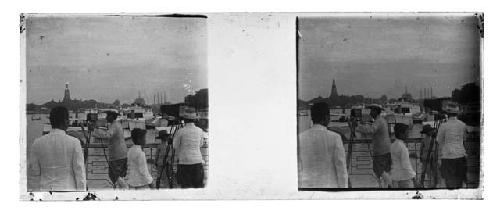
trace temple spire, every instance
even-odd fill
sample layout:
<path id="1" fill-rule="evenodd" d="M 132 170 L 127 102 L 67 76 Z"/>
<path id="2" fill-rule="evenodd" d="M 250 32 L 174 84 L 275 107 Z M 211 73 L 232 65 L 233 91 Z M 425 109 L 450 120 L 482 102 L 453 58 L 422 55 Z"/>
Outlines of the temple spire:
<path id="1" fill-rule="evenodd" d="M 337 87 L 336 89 L 335 79 L 333 79 L 332 84 L 330 96 L 330 98 L 333 98 L 338 96 Z"/>
<path id="2" fill-rule="evenodd" d="M 71 101 L 70 95 L 69 84 L 67 81 L 65 85 L 65 90 L 63 100 L 63 102 L 67 102 Z"/>

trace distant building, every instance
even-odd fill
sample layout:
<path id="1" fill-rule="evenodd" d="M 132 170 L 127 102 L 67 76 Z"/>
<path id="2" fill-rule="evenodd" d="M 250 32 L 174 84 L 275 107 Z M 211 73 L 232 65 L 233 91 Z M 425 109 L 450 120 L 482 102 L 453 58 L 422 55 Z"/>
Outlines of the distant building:
<path id="1" fill-rule="evenodd" d="M 65 103 L 67 103 L 71 101 L 70 95 L 69 84 L 70 83 L 66 83 L 65 86 L 65 90 L 63 100 L 62 102 Z"/>
<path id="2" fill-rule="evenodd" d="M 314 98 L 311 100 L 309 102 L 310 105 L 321 102 L 325 102 L 329 104 L 330 104 L 330 99 L 328 98 L 324 98 L 320 96 L 322 95 L 317 96 L 319 97 Z"/>
<path id="3" fill-rule="evenodd" d="M 141 105 L 142 106 L 146 105 L 145 99 L 140 96 L 140 91 L 138 96 L 139 97 L 135 99 L 133 104 L 137 105 Z"/>
<path id="4" fill-rule="evenodd" d="M 405 93 L 402 95 L 401 100 L 408 102 L 413 102 L 414 100 L 411 94 L 409 93 L 408 92 L 407 87 L 405 87 Z"/>

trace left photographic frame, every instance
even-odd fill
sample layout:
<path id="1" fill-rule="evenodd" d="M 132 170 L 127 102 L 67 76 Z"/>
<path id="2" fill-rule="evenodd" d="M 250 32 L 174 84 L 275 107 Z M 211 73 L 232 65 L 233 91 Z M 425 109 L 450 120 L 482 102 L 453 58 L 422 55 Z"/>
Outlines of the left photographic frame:
<path id="1" fill-rule="evenodd" d="M 208 119 L 207 18 L 202 15 L 101 15 L 21 14 L 22 57 L 25 61 L 21 67 L 21 120 L 25 125 L 21 137 L 21 166 L 21 186 L 26 185 L 26 192 L 49 191 L 141 190 L 177 188 L 205 188 L 208 180 Z"/>

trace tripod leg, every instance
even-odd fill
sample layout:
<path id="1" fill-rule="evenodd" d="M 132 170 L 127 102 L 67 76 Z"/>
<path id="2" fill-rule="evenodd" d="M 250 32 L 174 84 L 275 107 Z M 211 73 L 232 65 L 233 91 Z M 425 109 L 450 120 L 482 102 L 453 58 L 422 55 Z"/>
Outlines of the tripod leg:
<path id="1" fill-rule="evenodd" d="M 166 168 L 167 166 L 167 161 L 169 150 L 169 146 L 167 145 L 165 153 L 163 157 L 162 164 L 161 168 L 160 169 L 159 176 L 157 178 L 156 185 L 158 190 L 161 186 L 161 183 L 163 175 L 163 173 L 165 170 L 168 176 L 168 169 Z"/>
<path id="2" fill-rule="evenodd" d="M 376 180 L 378 185 L 378 188 L 384 188 L 384 185 L 381 177 L 378 177 L 373 170 L 373 169 L 375 166 L 375 161 L 372 150 L 371 151 L 371 147 L 369 143 L 367 144 L 368 150 L 368 152 L 370 157 L 372 161 L 372 176 L 375 177 Z"/>
<path id="3" fill-rule="evenodd" d="M 170 188 L 174 188 L 174 182 L 175 182 L 174 178 L 175 174 L 173 169 L 175 157 L 175 151 L 172 146 L 171 152 L 172 151 L 170 164 L 169 165 L 169 171 L 168 180 Z M 175 178 L 177 178 L 176 176 Z"/>
<path id="4" fill-rule="evenodd" d="M 163 173 L 164 167 L 163 165 L 160 169 L 160 172 L 159 170 L 158 176 L 156 180 L 156 188 L 159 189 L 161 184 L 161 180 Z"/>

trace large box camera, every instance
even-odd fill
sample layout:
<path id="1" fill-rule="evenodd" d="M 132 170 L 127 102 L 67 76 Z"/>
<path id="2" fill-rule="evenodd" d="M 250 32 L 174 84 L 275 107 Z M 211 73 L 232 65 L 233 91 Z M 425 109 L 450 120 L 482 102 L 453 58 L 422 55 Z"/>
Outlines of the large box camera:
<path id="1" fill-rule="evenodd" d="M 358 121 L 361 121 L 363 116 L 362 113 L 362 109 L 360 108 L 354 108 L 350 110 L 351 114 L 351 119 Z"/>
<path id="2" fill-rule="evenodd" d="M 161 105 L 160 108 L 160 112 L 163 114 L 167 114 L 165 115 L 170 116 L 179 117 L 180 111 L 180 106 L 182 106 L 182 104 L 174 104 L 172 105 Z"/>

